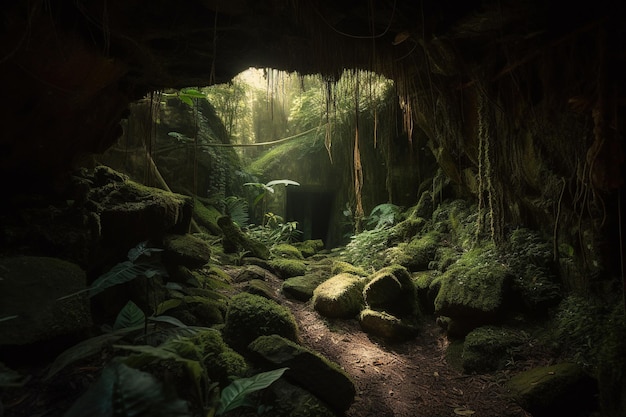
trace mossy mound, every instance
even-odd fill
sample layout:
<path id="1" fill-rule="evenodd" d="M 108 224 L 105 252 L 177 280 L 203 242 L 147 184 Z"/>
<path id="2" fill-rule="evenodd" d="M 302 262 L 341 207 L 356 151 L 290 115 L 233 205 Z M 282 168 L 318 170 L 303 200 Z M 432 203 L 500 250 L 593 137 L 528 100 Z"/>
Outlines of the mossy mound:
<path id="1" fill-rule="evenodd" d="M 245 291 L 249 293 L 261 296 L 268 299 L 275 299 L 274 291 L 271 287 L 266 281 L 257 279 L 252 280 L 248 281 L 245 287 Z"/>
<path id="2" fill-rule="evenodd" d="M 248 252 L 252 256 L 262 259 L 269 259 L 270 255 L 269 249 L 261 242 L 251 238 L 241 231 L 241 230 L 232 220 L 229 216 L 222 216 L 217 219 L 217 223 L 224 235 L 222 243 L 224 248 L 224 253 L 232 253 L 242 251 Z"/>
<path id="3" fill-rule="evenodd" d="M 492 326 L 484 326 L 473 330 L 466 336 L 463 349 L 462 362 L 463 370 L 467 373 L 486 373 L 505 368 L 507 362 L 520 359 L 521 348 L 528 342 L 528 334 L 522 331 Z"/>
<path id="4" fill-rule="evenodd" d="M 281 243 L 283 244 L 278 244 L 271 247 L 271 253 L 273 257 L 278 258 L 282 258 L 303 260 L 304 257 L 301 251 L 293 245 L 285 243 Z"/>
<path id="5" fill-rule="evenodd" d="M 269 265 L 275 270 L 277 274 L 280 278 L 285 279 L 292 277 L 304 275 L 306 272 L 306 265 L 303 261 L 295 259 L 273 259 L 269 261 Z"/>
<path id="6" fill-rule="evenodd" d="M 416 314 L 418 311 L 415 287 L 408 271 L 403 266 L 397 265 L 393 265 L 388 267 L 383 268 L 370 276 L 363 290 L 363 297 L 367 305 L 372 309 L 380 311 L 386 311 L 395 315 L 405 315 Z"/>
<path id="7" fill-rule="evenodd" d="M 302 242 L 297 242 L 293 244 L 296 248 L 298 248 L 304 257 L 307 258 L 313 256 L 324 249 L 325 246 L 323 241 L 320 239 L 314 239 L 310 240 L 306 240 Z"/>
<path id="8" fill-rule="evenodd" d="M 193 213 L 193 217 L 197 224 L 213 235 L 220 235 L 223 233 L 217 223 L 217 219 L 222 216 L 218 209 L 209 204 L 204 204 L 200 199 L 194 199 Z"/>
<path id="9" fill-rule="evenodd" d="M 535 417 L 550 417 L 558 415 L 587 416 L 597 410 L 597 387 L 595 381 L 585 374 L 581 366 L 573 363 L 562 363 L 551 366 L 535 368 L 513 376 L 507 384 L 508 389 L 516 402 Z"/>
<path id="10" fill-rule="evenodd" d="M 434 313 L 434 297 L 431 297 L 429 289 L 437 274 L 437 271 L 421 271 L 413 273 L 411 277 L 413 284 L 414 284 L 419 307 L 424 314 L 430 314 Z"/>
<path id="11" fill-rule="evenodd" d="M 415 320 L 407 320 L 399 318 L 383 311 L 377 311 L 370 309 L 364 309 L 359 315 L 359 322 L 362 329 L 367 333 L 372 334 L 387 339 L 397 341 L 410 339 L 418 334 L 418 328 Z"/>
<path id="12" fill-rule="evenodd" d="M 195 344 L 200 347 L 205 368 L 209 377 L 213 381 L 219 381 L 222 386 L 224 386 L 231 381 L 233 377 L 241 377 L 245 376 L 249 368 L 244 358 L 225 343 L 219 331 L 212 329 L 207 329 L 201 331 L 189 339 Z"/>
<path id="13" fill-rule="evenodd" d="M 163 262 L 167 265 L 181 265 L 193 269 L 201 267 L 208 263 L 211 257 L 211 249 L 208 243 L 199 238 L 189 234 L 183 235 L 168 235 L 163 240 L 164 251 L 163 256 Z"/>
<path id="14" fill-rule="evenodd" d="M 467 252 L 441 276 L 441 287 L 435 300 L 435 312 L 439 315 L 447 316 L 453 319 L 473 324 L 475 327 L 497 321 L 510 285 L 511 278 L 509 269 L 495 258 L 492 246 L 486 248 L 477 248 Z"/>
<path id="15" fill-rule="evenodd" d="M 282 291 L 288 298 L 292 298 L 301 301 L 305 302 L 309 300 L 313 297 L 314 290 L 322 283 L 328 279 L 327 277 L 319 274 L 305 274 L 307 275 L 289 278 L 282 283 Z"/>
<path id="16" fill-rule="evenodd" d="M 329 405 L 338 412 L 345 412 L 353 402 L 356 394 L 355 386 L 348 374 L 337 365 L 319 354 L 277 335 L 260 336 L 249 345 L 249 350 L 273 368 L 284 367 L 290 368 L 285 372 L 285 378 L 306 389 Z"/>
<path id="17" fill-rule="evenodd" d="M 353 318 L 360 312 L 364 304 L 362 291 L 367 281 L 363 278 L 347 273 L 341 273 L 330 278 L 318 286 L 314 291 L 312 301 L 314 309 L 324 316 L 332 318 Z"/>
<path id="18" fill-rule="evenodd" d="M 348 273 L 354 275 L 365 277 L 369 275 L 365 269 L 363 268 L 344 261 L 334 260 L 333 259 L 330 271 L 331 275 L 337 275 L 343 273 Z"/>
<path id="19" fill-rule="evenodd" d="M 438 232 L 432 231 L 422 236 L 414 238 L 408 243 L 401 243 L 396 247 L 389 250 L 387 256 L 388 263 L 396 263 L 401 265 L 412 271 L 426 270 L 429 266 L 430 262 L 434 260 L 441 236 Z"/>
<path id="20" fill-rule="evenodd" d="M 257 295 L 246 293 L 241 293 L 232 297 L 227 312 L 223 332 L 224 338 L 230 346 L 240 352 L 244 352 L 248 345 L 259 336 L 277 334 L 293 341 L 298 341 L 298 329 L 294 316 L 289 310 L 272 300 Z"/>

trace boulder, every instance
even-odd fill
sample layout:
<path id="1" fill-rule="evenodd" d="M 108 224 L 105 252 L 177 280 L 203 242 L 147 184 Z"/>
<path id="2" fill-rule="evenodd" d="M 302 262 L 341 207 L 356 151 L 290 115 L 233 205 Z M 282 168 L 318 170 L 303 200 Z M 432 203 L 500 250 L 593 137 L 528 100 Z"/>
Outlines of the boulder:
<path id="1" fill-rule="evenodd" d="M 284 375 L 286 379 L 307 390 L 323 401 L 336 411 L 341 413 L 346 411 L 354 401 L 356 391 L 354 383 L 347 374 L 339 366 L 320 355 L 289 340 L 277 335 L 260 336 L 249 345 L 249 350 L 266 363 L 268 367 L 275 368 L 289 367 Z"/>
<path id="2" fill-rule="evenodd" d="M 364 304 L 362 292 L 366 279 L 347 273 L 341 273 L 330 278 L 318 286 L 313 293 L 312 303 L 315 310 L 322 315 L 331 318 L 354 318 L 361 310 Z"/>
<path id="3" fill-rule="evenodd" d="M 77 335 L 93 326 L 87 291 L 61 300 L 59 298 L 87 289 L 85 272 L 75 264 L 55 258 L 47 257 L 20 256 L 0 258 L 0 270 L 2 274 L 0 281 L 0 319 L 5 319 L 0 321 L 0 345 L 25 345 L 48 340 L 61 336 Z"/>
<path id="4" fill-rule="evenodd" d="M 209 262 L 211 257 L 211 248 L 207 242 L 195 236 L 188 234 L 183 235 L 168 235 L 163 240 L 164 249 L 163 258 L 163 262 L 167 265 L 181 265 L 191 269 L 200 268 Z"/>
<path id="5" fill-rule="evenodd" d="M 372 309 L 380 311 L 385 311 L 397 315 L 405 315 L 412 314 L 418 311 L 415 287 L 407 270 L 403 267 L 399 265 L 393 265 L 381 269 L 372 275 L 363 290 L 363 297 L 367 305 Z"/>
<path id="6" fill-rule="evenodd" d="M 217 219 L 217 224 L 223 232 L 223 241 L 224 251 L 227 253 L 232 253 L 240 251 L 248 252 L 251 256 L 267 260 L 270 256 L 270 251 L 263 243 L 247 236 L 232 220 L 229 216 L 222 216 Z"/>
<path id="7" fill-rule="evenodd" d="M 472 330 L 465 338 L 462 356 L 462 366 L 465 373 L 486 373 L 502 369 L 506 366 L 507 361 L 521 359 L 513 353 L 519 350 L 529 338 L 522 331 L 508 328 L 492 326 L 484 326 Z"/>
<path id="8" fill-rule="evenodd" d="M 282 291 L 286 297 L 305 302 L 309 300 L 313 297 L 314 290 L 323 282 L 328 279 L 327 277 L 319 274 L 305 274 L 307 275 L 289 278 L 282 283 Z"/>
<path id="9" fill-rule="evenodd" d="M 415 322 L 403 320 L 385 312 L 366 309 L 359 314 L 359 322 L 362 329 L 367 333 L 387 339 L 396 341 L 409 339 L 418 335 L 418 329 Z"/>
<path id="10" fill-rule="evenodd" d="M 226 315 L 223 331 L 224 340 L 236 350 L 245 353 L 248 345 L 259 336 L 276 334 L 294 341 L 298 341 L 298 328 L 294 317 L 291 311 L 274 301 L 255 294 L 245 293 L 239 293 L 231 298 Z"/>
<path id="11" fill-rule="evenodd" d="M 586 374 L 579 364 L 565 362 L 545 367 L 538 367 L 515 375 L 508 381 L 507 386 L 513 398 L 523 408 L 535 417 L 550 417 L 558 415 L 584 416 L 593 415 L 598 408 L 597 399 L 598 390 L 596 381 Z"/>
<path id="12" fill-rule="evenodd" d="M 301 260 L 295 259 L 277 258 L 269 261 L 269 264 L 276 273 L 280 278 L 285 279 L 292 277 L 304 275 L 306 272 L 306 264 Z"/>
<path id="13" fill-rule="evenodd" d="M 272 409 L 273 415 L 279 417 L 337 417 L 337 414 L 326 406 L 323 402 L 308 391 L 296 385 L 290 383 L 281 378 L 273 383 L 270 388 L 276 399 Z"/>

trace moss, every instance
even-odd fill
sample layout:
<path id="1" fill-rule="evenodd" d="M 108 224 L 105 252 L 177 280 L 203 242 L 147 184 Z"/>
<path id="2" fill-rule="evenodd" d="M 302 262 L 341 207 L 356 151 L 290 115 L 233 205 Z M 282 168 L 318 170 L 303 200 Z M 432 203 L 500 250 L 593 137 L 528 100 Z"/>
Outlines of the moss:
<path id="1" fill-rule="evenodd" d="M 183 265 L 189 268 L 198 268 L 208 263 L 211 256 L 211 248 L 204 240 L 189 234 L 183 235 L 169 235 L 164 240 L 165 251 L 163 257 L 164 262 L 173 265 Z"/>
<path id="2" fill-rule="evenodd" d="M 195 345 L 199 346 L 207 373 L 210 379 L 214 381 L 219 381 L 222 386 L 225 386 L 232 378 L 245 376 L 248 369 L 248 365 L 243 357 L 228 346 L 224 341 L 219 331 L 212 329 L 207 329 L 201 331 L 190 339 Z"/>
<path id="3" fill-rule="evenodd" d="M 313 240 L 306 240 L 303 242 L 298 242 L 294 243 L 294 246 L 299 249 L 302 254 L 304 258 L 308 258 L 314 255 L 320 251 L 324 249 L 324 242 L 320 239 L 315 239 Z"/>
<path id="4" fill-rule="evenodd" d="M 292 277 L 304 275 L 306 272 L 306 265 L 303 261 L 295 259 L 273 259 L 269 261 L 269 265 L 275 270 L 280 277 L 284 279 Z"/>
<path id="5" fill-rule="evenodd" d="M 303 260 L 304 257 L 300 250 L 294 246 L 286 243 L 283 243 L 272 246 L 271 252 L 274 257 L 281 258 L 296 259 Z"/>
<path id="6" fill-rule="evenodd" d="M 416 336 L 418 332 L 417 324 L 417 320 L 412 320 L 402 319 L 395 316 L 384 311 L 377 311 L 370 309 L 363 309 L 359 315 L 359 322 L 362 328 L 365 332 L 379 336 L 389 340 L 399 341 L 408 339 Z"/>
<path id="7" fill-rule="evenodd" d="M 462 340 L 451 340 L 446 349 L 445 355 L 446 361 L 451 367 L 460 372 L 464 371 L 463 370 L 463 359 L 462 357 L 464 344 Z"/>
<path id="8" fill-rule="evenodd" d="M 454 319 L 460 319 L 467 315 L 475 319 L 494 320 L 502 305 L 510 276 L 508 268 L 495 258 L 493 243 L 483 248 L 476 248 L 463 254 L 461 258 L 444 273 L 441 278 L 441 287 L 435 300 L 436 313 L 448 316 Z"/>
<path id="9" fill-rule="evenodd" d="M 251 238 L 244 234 L 238 226 L 232 222 L 232 219 L 228 216 L 222 216 L 218 218 L 217 223 L 224 234 L 223 243 L 225 253 L 231 253 L 241 251 L 243 250 L 249 252 L 252 256 L 264 259 L 269 259 L 270 255 L 269 249 L 261 242 Z"/>
<path id="10" fill-rule="evenodd" d="M 367 281 L 360 277 L 347 273 L 343 273 L 334 276 L 324 282 L 317 287 L 314 292 L 312 302 L 314 309 L 325 316 L 329 317 L 346 318 L 351 318 L 360 312 L 364 303 L 362 292 L 364 286 Z"/>
<path id="11" fill-rule="evenodd" d="M 269 299 L 274 299 L 274 292 L 270 285 L 266 281 L 258 279 L 253 279 L 247 282 L 246 291 L 252 294 L 256 294 Z"/>
<path id="12" fill-rule="evenodd" d="M 277 334 L 294 341 L 298 341 L 298 328 L 294 317 L 290 311 L 276 302 L 257 295 L 246 293 L 239 293 L 232 298 L 226 315 L 226 321 L 223 331 L 225 340 L 236 350 L 243 352 L 252 341 L 261 335 Z"/>
<path id="13" fill-rule="evenodd" d="M 463 368 L 466 373 L 485 373 L 504 368 L 508 362 L 518 359 L 516 352 L 519 352 L 521 346 L 528 341 L 528 335 L 524 332 L 500 327 L 490 326 L 483 326 L 472 331 L 466 336 L 463 351 Z"/>
<path id="14" fill-rule="evenodd" d="M 355 266 L 350 263 L 343 261 L 333 260 L 330 271 L 331 275 L 335 275 L 343 273 L 347 273 L 360 276 L 365 277 L 369 275 L 365 270 L 365 269 L 361 267 Z"/>
<path id="15" fill-rule="evenodd" d="M 381 310 L 402 316 L 416 314 L 418 313 L 416 294 L 415 287 L 407 270 L 402 265 L 391 265 L 380 270 L 370 276 L 369 281 L 365 286 L 363 290 L 363 297 L 369 307 L 376 310 Z"/>
<path id="16" fill-rule="evenodd" d="M 214 207 L 210 205 L 206 205 L 202 203 L 199 199 L 194 199 L 193 217 L 199 225 L 203 227 L 210 233 L 214 235 L 221 235 L 222 231 L 217 224 L 217 220 L 222 214 Z"/>
<path id="17" fill-rule="evenodd" d="M 407 244 L 401 244 L 391 250 L 387 258 L 388 263 L 396 263 L 401 265 L 412 271 L 423 270 L 428 269 L 431 261 L 434 260 L 440 239 L 440 233 L 432 231 L 422 236 L 413 239 Z"/>
<path id="18" fill-rule="evenodd" d="M 328 277 L 318 274 L 305 274 L 307 275 L 289 278 L 282 283 L 282 291 L 288 298 L 292 298 L 301 301 L 307 301 L 312 298 L 315 288 L 325 281 Z"/>

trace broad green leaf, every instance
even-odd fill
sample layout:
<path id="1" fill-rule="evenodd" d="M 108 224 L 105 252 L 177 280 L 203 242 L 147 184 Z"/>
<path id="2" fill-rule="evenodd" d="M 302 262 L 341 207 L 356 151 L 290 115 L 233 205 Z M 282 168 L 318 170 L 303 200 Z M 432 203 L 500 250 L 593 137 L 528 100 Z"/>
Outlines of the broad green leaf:
<path id="1" fill-rule="evenodd" d="M 190 106 L 193 107 L 193 103 L 192 99 L 188 96 L 184 95 L 180 95 L 179 97 L 181 101 Z"/>
<path id="2" fill-rule="evenodd" d="M 222 391 L 219 406 L 216 415 L 221 415 L 240 406 L 246 405 L 247 396 L 252 393 L 269 387 L 272 383 L 279 379 L 288 368 L 280 368 L 271 371 L 260 373 L 252 377 L 239 379 L 235 380 Z"/>
<path id="3" fill-rule="evenodd" d="M 191 416 L 186 402 L 172 395 L 170 390 L 164 389 L 161 383 L 152 375 L 129 367 L 122 363 L 115 363 L 105 368 L 98 380 L 90 387 L 84 395 L 80 397 L 64 415 L 64 417 L 109 417 L 113 416 L 126 417 L 184 417 Z"/>
<path id="4" fill-rule="evenodd" d="M 185 88 L 181 90 L 181 93 L 186 96 L 188 96 L 192 98 L 202 98 L 202 99 L 206 98 L 205 94 L 195 89 L 191 88 Z"/>
<path id="5" fill-rule="evenodd" d="M 132 301 L 128 301 L 124 308 L 119 312 L 114 324 L 113 329 L 118 330 L 123 328 L 134 327 L 139 326 L 145 323 L 145 315 L 143 311 Z"/>
<path id="6" fill-rule="evenodd" d="M 136 264 L 130 261 L 125 261 L 116 265 L 110 270 L 94 281 L 88 290 L 89 292 L 89 296 L 92 297 L 110 287 L 130 281 L 141 275 L 145 275 L 149 277 L 159 274 L 163 274 L 165 271 L 161 268 L 155 265 L 146 263 L 138 263 Z"/>
<path id="7" fill-rule="evenodd" d="M 160 316 L 153 317 L 149 317 L 149 320 L 152 321 L 157 322 L 161 322 L 171 324 L 177 327 L 184 328 L 188 327 L 188 326 L 175 317 L 170 316 L 166 316 L 158 315 Z"/>
<path id="8" fill-rule="evenodd" d="M 161 252 L 164 250 L 159 248 L 147 247 L 147 240 L 139 243 L 136 247 L 130 249 L 127 256 L 130 261 L 134 262 L 142 255 L 150 256 L 154 252 Z"/>
<path id="9" fill-rule="evenodd" d="M 275 185 L 282 184 L 286 186 L 291 185 L 299 186 L 300 185 L 298 182 L 290 180 L 284 179 L 282 180 L 272 180 L 265 184 L 268 187 L 272 187 Z"/>
<path id="10" fill-rule="evenodd" d="M 156 309 L 155 315 L 157 316 L 161 315 L 167 311 L 180 306 L 181 305 L 183 301 L 180 299 L 168 299 L 159 304 Z"/>

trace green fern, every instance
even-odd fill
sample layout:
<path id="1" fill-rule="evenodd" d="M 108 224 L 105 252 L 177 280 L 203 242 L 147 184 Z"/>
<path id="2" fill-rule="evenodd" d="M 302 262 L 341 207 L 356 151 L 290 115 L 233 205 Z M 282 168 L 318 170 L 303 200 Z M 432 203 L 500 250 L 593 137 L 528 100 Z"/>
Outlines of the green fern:
<path id="1" fill-rule="evenodd" d="M 249 213 L 248 202 L 244 199 L 234 196 L 228 196 L 225 201 L 225 208 L 226 214 L 230 216 L 233 222 L 242 227 L 249 222 Z"/>

